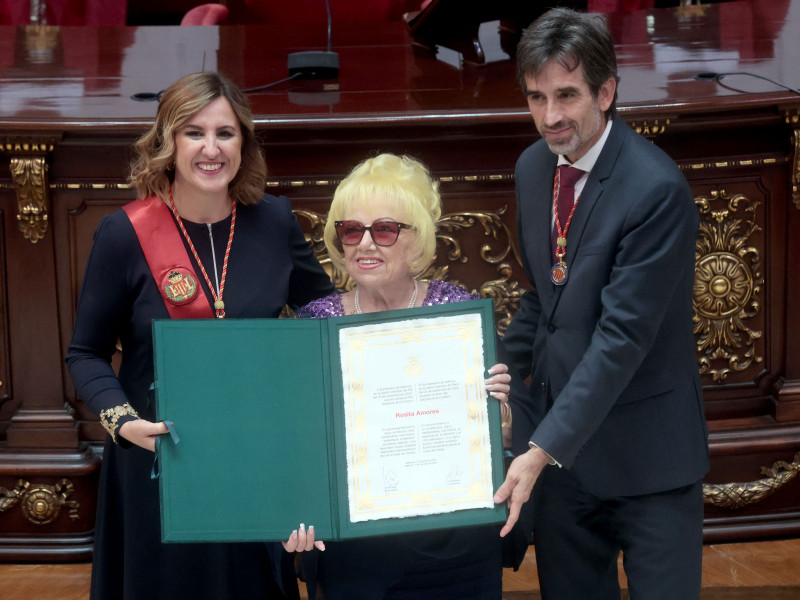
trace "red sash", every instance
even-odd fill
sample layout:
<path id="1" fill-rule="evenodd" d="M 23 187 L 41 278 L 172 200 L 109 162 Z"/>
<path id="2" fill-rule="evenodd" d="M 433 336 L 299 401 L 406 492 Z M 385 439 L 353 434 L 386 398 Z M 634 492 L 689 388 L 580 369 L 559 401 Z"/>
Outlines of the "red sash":
<path id="1" fill-rule="evenodd" d="M 181 235 L 176 226 L 169 208 L 160 198 L 153 196 L 146 199 L 137 200 L 123 207 L 134 228 L 152 275 L 164 301 L 171 318 L 213 318 L 214 314 L 190 262 Z"/>

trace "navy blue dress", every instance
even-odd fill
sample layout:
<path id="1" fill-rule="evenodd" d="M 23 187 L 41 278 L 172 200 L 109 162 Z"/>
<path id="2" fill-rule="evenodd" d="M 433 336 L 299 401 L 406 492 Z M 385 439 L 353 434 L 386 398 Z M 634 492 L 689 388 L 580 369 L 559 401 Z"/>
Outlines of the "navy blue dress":
<path id="1" fill-rule="evenodd" d="M 106 439 L 100 483 L 91 594 L 92 599 L 150 600 L 155 598 L 230 599 L 284 598 L 271 567 L 271 560 L 280 561 L 279 552 L 272 556 L 266 544 L 161 544 L 157 481 L 150 478 L 154 455 L 116 435 L 119 426 L 136 416 L 153 421 L 156 412 L 149 388 L 153 380 L 152 320 L 170 318 L 149 269 L 132 225 L 122 209 L 104 218 L 97 229 L 81 292 L 72 341 L 66 359 L 81 399 L 99 416 L 110 435 Z M 286 303 L 296 308 L 333 290 L 329 279 L 311 252 L 285 198 L 266 195 L 257 205 L 239 205 L 224 294 L 227 318 L 277 317 Z M 210 278 L 214 281 L 209 226 L 184 222 Z M 220 277 L 231 217 L 210 226 Z M 119 340 L 123 352 L 118 378 L 110 363 Z M 211 295 L 187 246 L 199 282 L 210 301 Z M 236 399 L 220 398 L 220 417 L 224 419 L 224 403 Z M 198 482 L 198 494 L 210 482 Z"/>

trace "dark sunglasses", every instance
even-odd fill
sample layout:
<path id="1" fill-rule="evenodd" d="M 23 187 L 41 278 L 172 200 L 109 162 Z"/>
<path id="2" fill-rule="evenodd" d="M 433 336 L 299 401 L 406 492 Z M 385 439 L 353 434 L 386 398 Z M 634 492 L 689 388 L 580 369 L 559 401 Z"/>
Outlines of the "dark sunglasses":
<path id="1" fill-rule="evenodd" d="M 376 222 L 369 226 L 366 226 L 359 221 L 351 220 L 335 221 L 335 229 L 340 242 L 344 245 L 355 245 L 359 244 L 363 237 L 365 231 L 369 231 L 374 243 L 379 246 L 391 246 L 396 243 L 401 229 L 414 229 L 411 225 L 393 221 L 384 221 Z"/>

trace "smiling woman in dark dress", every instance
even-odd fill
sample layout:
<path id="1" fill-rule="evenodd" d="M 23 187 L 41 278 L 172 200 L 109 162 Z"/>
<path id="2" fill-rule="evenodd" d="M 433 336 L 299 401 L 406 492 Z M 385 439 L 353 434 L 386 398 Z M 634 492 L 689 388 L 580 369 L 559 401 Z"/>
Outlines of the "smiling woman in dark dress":
<path id="1" fill-rule="evenodd" d="M 240 90 L 226 78 L 210 71 L 185 76 L 164 92 L 152 129 L 138 141 L 131 178 L 141 199 L 104 218 L 96 232 L 81 293 L 73 336 L 66 360 L 80 396 L 99 417 L 107 431 L 99 495 L 91 596 L 95 600 L 178 598 L 222 600 L 284 598 L 270 565 L 281 560 L 264 544 L 161 544 L 157 483 L 150 478 L 156 436 L 167 432 L 164 423 L 154 423 L 155 411 L 149 389 L 153 379 L 151 320 L 168 318 L 277 317 L 286 303 L 296 307 L 332 291 L 330 281 L 312 254 L 285 198 L 264 195 L 266 169 L 254 132 L 251 113 Z M 110 363 L 119 339 L 123 353 L 118 377 Z M 224 415 L 224 403 L 235 399 L 220 397 L 220 414 Z"/>

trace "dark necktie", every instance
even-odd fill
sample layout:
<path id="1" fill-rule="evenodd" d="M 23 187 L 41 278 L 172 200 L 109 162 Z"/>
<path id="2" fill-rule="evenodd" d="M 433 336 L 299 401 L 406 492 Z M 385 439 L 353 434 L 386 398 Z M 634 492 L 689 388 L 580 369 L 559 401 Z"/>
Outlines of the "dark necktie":
<path id="1" fill-rule="evenodd" d="M 558 166 L 560 184 L 557 203 L 558 219 L 562 232 L 566 234 L 567 225 L 569 217 L 574 205 L 575 197 L 575 184 L 585 172 L 569 165 L 564 164 Z M 554 221 L 551 244 L 553 263 L 557 262 L 555 251 L 558 234 L 558 226 Z"/>

